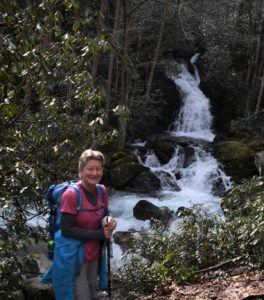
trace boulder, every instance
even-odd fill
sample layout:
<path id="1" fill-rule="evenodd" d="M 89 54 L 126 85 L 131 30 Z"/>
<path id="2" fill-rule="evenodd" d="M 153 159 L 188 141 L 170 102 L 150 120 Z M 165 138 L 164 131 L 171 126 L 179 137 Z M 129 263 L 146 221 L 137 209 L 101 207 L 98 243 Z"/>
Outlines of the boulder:
<path id="1" fill-rule="evenodd" d="M 162 164 L 168 163 L 172 157 L 175 151 L 175 147 L 171 142 L 161 141 L 156 141 L 154 145 L 153 146 L 154 151 L 156 155 Z"/>
<path id="2" fill-rule="evenodd" d="M 140 200 L 133 209 L 133 214 L 136 219 L 141 220 L 147 220 L 152 219 L 152 218 L 163 222 L 166 224 L 171 220 L 174 215 L 174 212 L 167 207 L 165 206 L 158 207 L 146 200 Z"/>
<path id="3" fill-rule="evenodd" d="M 110 171 L 110 175 L 112 184 L 115 188 L 121 188 L 125 186 L 129 181 L 140 173 L 141 173 L 150 169 L 146 167 L 134 162 L 129 162 L 116 167 Z"/>
<path id="4" fill-rule="evenodd" d="M 47 271 L 50 266 L 52 262 L 48 259 L 47 245 L 47 241 L 42 240 L 38 240 L 38 242 L 36 242 L 33 238 L 29 238 L 27 241 L 27 246 L 26 251 L 20 251 L 18 255 L 20 261 L 23 266 L 23 268 L 27 277 L 34 277 L 40 274 L 38 273 L 43 274 Z"/>
<path id="5" fill-rule="evenodd" d="M 40 282 L 40 278 L 39 277 L 35 277 L 33 278 L 27 279 L 24 284 L 24 291 L 25 293 L 27 298 L 25 299 L 44 300 L 55 300 L 52 289 L 51 285 L 45 285 Z"/>
<path id="6" fill-rule="evenodd" d="M 215 180 L 214 179 L 212 191 L 213 195 L 221 197 L 223 196 L 226 190 L 226 187 L 222 177 L 220 177 Z"/>
<path id="7" fill-rule="evenodd" d="M 147 147 L 149 147 L 153 149 L 155 154 L 158 158 L 162 165 L 163 164 L 170 162 L 169 161 L 172 157 L 175 151 L 175 147 L 172 142 L 163 140 L 158 136 L 154 136 L 148 140 Z"/>
<path id="8" fill-rule="evenodd" d="M 123 253 L 128 250 L 132 248 L 133 247 L 133 243 L 135 238 L 135 232 L 125 231 L 116 231 L 113 236 L 113 240 L 115 244 L 118 244 L 123 252 Z"/>
<path id="9" fill-rule="evenodd" d="M 181 218 L 184 217 L 188 216 L 193 215 L 193 212 L 191 208 L 188 208 L 181 206 L 179 207 L 178 208 L 176 212 L 177 217 Z"/>
<path id="10" fill-rule="evenodd" d="M 214 145 L 214 151 L 217 158 L 224 166 L 225 171 L 227 175 L 232 176 L 235 181 L 239 181 L 244 178 L 248 178 L 256 174 L 256 168 L 254 162 L 255 152 L 250 148 L 242 141 L 236 141 L 225 141 L 219 142 Z"/>
<path id="11" fill-rule="evenodd" d="M 120 166 L 125 164 L 135 162 L 133 163 L 138 163 L 138 160 L 136 156 L 132 153 L 130 154 L 128 154 L 124 156 L 120 157 L 113 161 L 112 160 L 111 167 L 113 169 Z"/>
<path id="12" fill-rule="evenodd" d="M 160 190 L 161 186 L 160 180 L 158 179 L 156 175 L 151 172 L 150 170 L 146 170 L 146 171 L 140 173 L 130 180 L 125 187 L 126 191 L 142 193 L 148 193 L 153 194 Z"/>

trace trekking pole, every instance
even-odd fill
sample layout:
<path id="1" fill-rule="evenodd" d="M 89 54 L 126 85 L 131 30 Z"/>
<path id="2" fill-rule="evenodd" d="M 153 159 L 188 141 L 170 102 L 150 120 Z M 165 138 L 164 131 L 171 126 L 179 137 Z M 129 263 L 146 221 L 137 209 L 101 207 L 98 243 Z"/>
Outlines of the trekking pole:
<path id="1" fill-rule="evenodd" d="M 110 244 L 110 240 L 106 242 L 107 252 L 107 261 L 108 277 L 108 297 L 111 297 L 111 266 L 110 262 L 111 254 Z"/>

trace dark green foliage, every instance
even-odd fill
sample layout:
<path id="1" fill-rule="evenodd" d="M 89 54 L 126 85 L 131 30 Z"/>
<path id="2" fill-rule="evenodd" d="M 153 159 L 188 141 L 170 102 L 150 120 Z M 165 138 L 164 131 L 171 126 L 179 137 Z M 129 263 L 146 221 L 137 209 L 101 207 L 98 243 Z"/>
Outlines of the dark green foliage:
<path id="1" fill-rule="evenodd" d="M 145 100 L 145 96 L 137 96 L 133 101 L 131 108 L 131 116 L 128 128 L 128 130 L 133 128 L 132 132 L 133 138 L 138 137 L 145 139 L 153 132 L 158 132 L 165 128 L 159 125 L 163 122 L 164 114 L 164 103 L 163 96 L 159 90 L 153 92 L 151 97 Z"/>
<path id="2" fill-rule="evenodd" d="M 240 251 L 246 255 L 249 262 L 262 268 L 264 264 L 264 189 L 264 177 L 254 177 L 250 180 L 246 181 L 242 184 L 237 186 L 232 189 L 228 196 L 223 199 L 222 207 L 226 218 L 226 224 L 231 228 L 232 225 L 233 238 L 235 242 L 234 246 L 239 244 Z"/>
<path id="3" fill-rule="evenodd" d="M 39 227 L 30 227 L 28 221 L 37 216 L 44 216 L 47 209 L 44 205 L 44 192 L 51 183 L 77 177 L 77 166 L 78 158 L 83 150 L 105 144 L 112 136 L 111 131 L 103 130 L 104 108 L 103 98 L 99 89 L 94 86 L 91 76 L 91 60 L 100 51 L 106 51 L 107 43 L 100 32 L 92 37 L 87 34 L 87 27 L 94 25 L 91 11 L 88 6 L 71 0 L 63 1 L 44 0 L 40 1 L 30 1 L 31 5 L 18 1 L 4 1 L 0 3 L 1 20 L 0 37 L 0 141 L 0 184 L 1 188 L 0 207 L 0 220 L 3 227 L 0 251 L 1 260 L 0 271 L 1 289 L 7 298 L 21 283 L 21 267 L 17 254 L 25 245 L 25 240 L 29 237 L 37 239 L 46 235 Z"/>

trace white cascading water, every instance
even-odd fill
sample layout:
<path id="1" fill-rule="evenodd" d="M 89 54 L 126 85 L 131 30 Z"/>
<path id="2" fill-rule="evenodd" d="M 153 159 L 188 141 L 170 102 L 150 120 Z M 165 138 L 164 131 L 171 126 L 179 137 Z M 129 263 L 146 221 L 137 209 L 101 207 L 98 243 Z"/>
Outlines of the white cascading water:
<path id="1" fill-rule="evenodd" d="M 180 137 L 187 137 L 196 140 L 196 143 L 189 145 L 193 153 L 186 167 L 185 164 L 186 159 L 184 149 L 180 146 L 175 147 L 174 155 L 168 163 L 161 165 L 158 159 L 152 151 L 147 152 L 144 159 L 138 155 L 139 162 L 147 166 L 160 178 L 162 186 L 161 194 L 159 198 L 153 198 L 145 195 L 129 194 L 127 192 L 115 193 L 110 199 L 110 207 L 118 222 L 117 231 L 124 231 L 133 229 L 138 230 L 148 229 L 149 221 L 138 221 L 133 216 L 133 208 L 139 200 L 144 199 L 150 201 L 157 206 L 166 206 L 175 212 L 180 206 L 189 207 L 195 204 L 202 204 L 212 211 L 216 212 L 220 211 L 220 198 L 213 194 L 214 185 L 220 182 L 224 189 L 228 189 L 231 185 L 230 178 L 225 175 L 216 159 L 207 150 L 203 143 L 197 143 L 197 140 L 212 142 L 215 136 L 211 131 L 212 119 L 209 100 L 202 92 L 199 88 L 200 79 L 195 63 L 198 57 L 198 53 L 191 60 L 195 71 L 193 76 L 188 70 L 186 64 L 171 63 L 167 74 L 170 79 L 173 80 L 182 97 L 182 107 L 176 119 L 169 128 L 170 135 Z M 114 258 L 113 262 L 117 268 L 120 264 L 120 259 L 122 255 L 120 248 L 114 244 Z M 175 190 L 176 183 L 180 187 L 180 191 Z M 175 173 L 179 174 L 180 180 L 176 179 Z M 172 223 L 171 230 L 174 228 Z M 140 145 L 144 146 L 145 142 Z"/>
<path id="2" fill-rule="evenodd" d="M 179 115 L 175 121 L 171 126 L 171 133 L 180 136 L 185 136 L 189 137 L 198 138 L 209 141 L 213 141 L 215 135 L 211 131 L 212 120 L 212 116 L 210 112 L 210 105 L 209 100 L 203 93 L 199 88 L 200 80 L 199 74 L 195 63 L 198 57 L 198 53 L 190 60 L 194 68 L 194 76 L 188 70 L 186 64 L 182 63 L 178 64 L 175 62 L 171 63 L 169 70 L 167 71 L 169 79 L 173 80 L 182 96 L 183 105 L 180 111 Z"/>

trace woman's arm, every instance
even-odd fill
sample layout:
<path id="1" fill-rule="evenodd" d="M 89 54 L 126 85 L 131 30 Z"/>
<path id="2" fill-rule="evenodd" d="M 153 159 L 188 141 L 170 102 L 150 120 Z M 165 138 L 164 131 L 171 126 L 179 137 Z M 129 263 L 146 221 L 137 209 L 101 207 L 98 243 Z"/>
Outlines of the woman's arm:
<path id="1" fill-rule="evenodd" d="M 76 222 L 76 215 L 67 213 L 61 213 L 61 230 L 63 235 L 67 237 L 77 239 L 82 241 L 97 240 L 103 240 L 105 239 L 104 230 L 105 229 L 101 228 L 97 230 L 91 230 L 80 228 L 75 226 Z"/>

